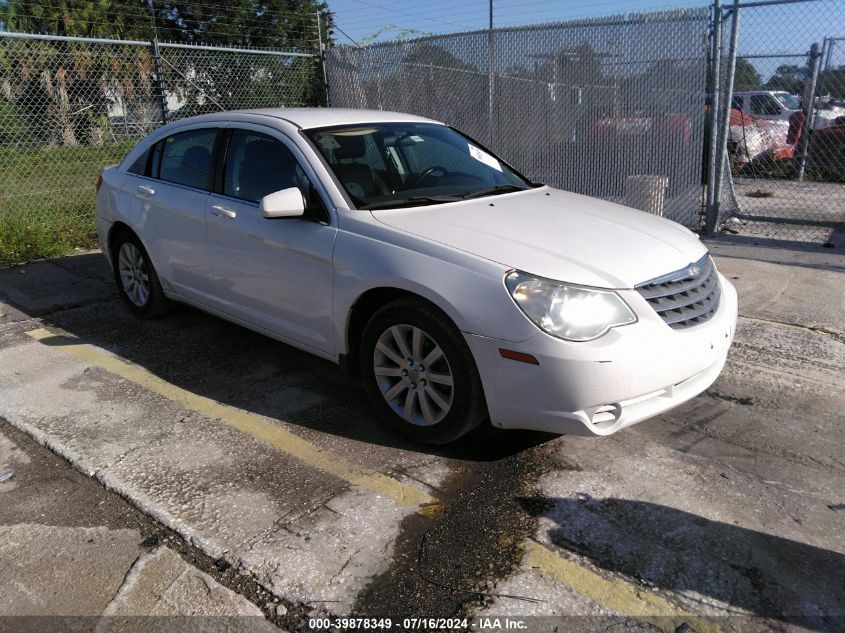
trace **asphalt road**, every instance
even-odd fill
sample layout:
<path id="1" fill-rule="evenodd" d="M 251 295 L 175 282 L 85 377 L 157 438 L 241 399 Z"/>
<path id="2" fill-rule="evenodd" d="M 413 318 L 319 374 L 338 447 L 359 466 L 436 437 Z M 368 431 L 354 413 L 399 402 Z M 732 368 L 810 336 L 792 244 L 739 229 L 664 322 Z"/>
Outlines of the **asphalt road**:
<path id="1" fill-rule="evenodd" d="M 0 485 L 0 526 L 31 526 L 29 539 L 53 547 L 37 526 L 62 523 L 34 510 L 31 487 L 42 469 L 19 458 L 47 447 L 81 472 L 72 474 L 110 499 L 122 520 L 69 521 L 73 527 L 137 530 L 126 543 L 124 567 L 164 546 L 248 604 L 226 597 L 226 615 L 252 606 L 288 630 L 309 630 L 311 618 L 351 615 L 394 619 L 394 631 L 404 617 L 454 617 L 505 631 L 507 617 L 528 630 L 841 630 L 845 627 L 845 441 L 845 306 L 843 254 L 835 251 L 790 258 L 786 264 L 729 245 L 713 244 L 719 266 L 739 287 L 742 316 L 727 367 L 711 390 L 676 410 L 601 440 L 479 428 L 454 446 L 434 449 L 411 444 L 379 427 L 360 387 L 330 364 L 187 307 L 157 321 L 136 321 L 119 302 L 101 254 L 82 255 L 0 271 L 0 419 L 0 432 L 14 448 L 0 449 L 0 467 L 17 469 L 17 477 Z M 15 615 L 24 594 L 46 593 L 49 581 L 0 572 L 0 615 Z M 77 501 L 59 489 L 39 503 L 69 511 Z M 71 603 L 50 613 L 79 615 L 81 602 Z M 172 540 L 141 543 L 153 533 Z M 179 611 L 190 612 L 190 593 Z"/>

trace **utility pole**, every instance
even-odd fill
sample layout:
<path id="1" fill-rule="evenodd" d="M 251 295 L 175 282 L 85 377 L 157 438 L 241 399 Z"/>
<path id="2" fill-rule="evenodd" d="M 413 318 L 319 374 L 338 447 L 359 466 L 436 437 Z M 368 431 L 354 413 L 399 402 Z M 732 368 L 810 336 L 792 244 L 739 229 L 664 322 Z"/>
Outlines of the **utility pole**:
<path id="1" fill-rule="evenodd" d="M 493 26 L 494 22 L 493 5 L 493 0 L 488 0 L 489 8 L 489 17 L 487 43 L 488 89 L 488 117 L 489 143 L 491 147 L 495 149 L 495 141 L 498 135 L 495 133 L 494 114 L 495 86 L 494 59 L 494 39 Z"/>
<path id="2" fill-rule="evenodd" d="M 328 85 L 326 63 L 326 54 L 324 47 L 322 36 L 322 21 L 320 12 L 316 11 L 316 17 L 318 40 L 318 52 L 322 74 L 325 105 L 327 108 L 330 104 L 329 102 Z"/>
<path id="3" fill-rule="evenodd" d="M 157 37 L 154 37 L 151 42 L 151 51 L 154 63 L 155 79 L 155 85 L 156 93 L 160 110 L 161 121 L 162 125 L 167 124 L 168 113 L 167 108 L 167 101 L 165 89 L 165 85 L 161 60 L 159 45 Z"/>

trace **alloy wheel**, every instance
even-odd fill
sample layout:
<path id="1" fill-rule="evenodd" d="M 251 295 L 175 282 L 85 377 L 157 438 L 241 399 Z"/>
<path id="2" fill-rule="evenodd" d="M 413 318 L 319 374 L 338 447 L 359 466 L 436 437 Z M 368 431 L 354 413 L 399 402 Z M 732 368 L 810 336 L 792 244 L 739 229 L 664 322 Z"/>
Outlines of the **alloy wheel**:
<path id="1" fill-rule="evenodd" d="M 451 409 L 454 396 L 454 377 L 444 352 L 434 339 L 419 327 L 403 324 L 388 327 L 378 338 L 373 354 L 373 369 L 378 386 L 384 399 L 394 412 L 411 424 L 422 426 L 432 426 L 445 418 Z"/>
<path id="2" fill-rule="evenodd" d="M 150 281 L 144 257 L 136 245 L 130 242 L 124 242 L 119 249 L 118 258 L 118 270 L 123 290 L 131 302 L 141 308 L 147 304 L 150 294 Z"/>

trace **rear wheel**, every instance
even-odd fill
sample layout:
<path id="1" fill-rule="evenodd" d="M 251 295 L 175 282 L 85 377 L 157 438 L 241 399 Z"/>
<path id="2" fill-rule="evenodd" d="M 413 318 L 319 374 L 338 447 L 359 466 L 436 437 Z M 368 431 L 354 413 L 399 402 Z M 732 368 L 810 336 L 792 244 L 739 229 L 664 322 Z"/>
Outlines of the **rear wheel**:
<path id="1" fill-rule="evenodd" d="M 361 372 L 368 395 L 389 427 L 417 441 L 434 444 L 443 444 L 456 440 L 479 424 L 487 415 L 480 379 L 471 353 L 456 327 L 440 312 L 420 301 L 402 299 L 394 302 L 377 311 L 365 328 L 360 352 Z"/>
<path id="2" fill-rule="evenodd" d="M 155 270 L 146 251 L 137 236 L 127 231 L 117 236 L 113 244 L 112 257 L 116 284 L 119 292 L 125 303 L 135 315 L 146 318 L 151 318 L 162 315 L 172 309 L 172 302 L 165 297 Z"/>

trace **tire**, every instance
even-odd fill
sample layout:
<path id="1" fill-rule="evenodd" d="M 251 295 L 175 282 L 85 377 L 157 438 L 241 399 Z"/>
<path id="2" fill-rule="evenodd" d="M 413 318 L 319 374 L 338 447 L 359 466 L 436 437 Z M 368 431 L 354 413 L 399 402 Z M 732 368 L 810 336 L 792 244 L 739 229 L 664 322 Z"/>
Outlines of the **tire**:
<path id="1" fill-rule="evenodd" d="M 141 318 L 154 318 L 165 314 L 173 309 L 174 303 L 166 298 L 153 265 L 147 252 L 136 235 L 127 230 L 117 235 L 112 245 L 112 261 L 115 280 L 119 294 L 132 313 Z"/>
<path id="2" fill-rule="evenodd" d="M 361 373 L 368 396 L 388 427 L 416 441 L 429 444 L 446 444 L 456 440 L 474 428 L 488 416 L 481 383 L 472 354 L 460 333 L 451 321 L 437 309 L 418 300 L 401 299 L 385 305 L 373 315 L 364 329 L 359 355 Z"/>

